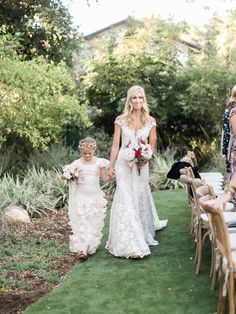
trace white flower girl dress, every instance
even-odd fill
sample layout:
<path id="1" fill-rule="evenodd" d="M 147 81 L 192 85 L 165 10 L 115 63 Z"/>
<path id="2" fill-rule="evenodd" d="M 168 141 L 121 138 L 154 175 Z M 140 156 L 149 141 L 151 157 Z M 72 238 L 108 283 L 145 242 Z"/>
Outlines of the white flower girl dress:
<path id="1" fill-rule="evenodd" d="M 100 170 L 101 167 L 107 167 L 107 160 L 102 158 L 95 157 L 96 159 L 94 163 L 88 164 L 83 163 L 81 159 L 75 160 L 70 166 L 72 172 L 76 171 L 78 174 L 78 182 L 72 181 L 69 184 L 69 208 L 68 212 L 69 218 L 69 225 L 71 226 L 72 232 L 70 236 L 70 252 L 78 252 L 83 251 L 92 254 L 96 251 L 101 241 L 107 202 L 101 189 L 99 184 Z"/>

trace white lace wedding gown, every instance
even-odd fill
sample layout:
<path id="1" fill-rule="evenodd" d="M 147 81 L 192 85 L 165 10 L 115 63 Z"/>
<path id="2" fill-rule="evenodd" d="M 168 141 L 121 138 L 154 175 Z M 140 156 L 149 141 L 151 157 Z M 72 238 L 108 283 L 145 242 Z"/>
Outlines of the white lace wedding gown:
<path id="1" fill-rule="evenodd" d="M 135 162 L 131 167 L 129 162 L 124 159 L 124 149 L 134 137 L 138 137 L 144 140 L 148 138 L 151 129 L 155 124 L 155 122 L 149 122 L 135 134 L 134 130 L 130 129 L 127 125 L 125 121 L 118 118 L 115 122 L 120 125 L 122 132 L 122 145 L 118 155 L 115 167 L 116 175 L 116 181 L 117 185 L 111 209 L 109 235 L 106 247 L 111 254 L 118 257 L 124 257 L 128 258 L 135 255 L 142 257 L 150 254 L 149 245 L 158 245 L 158 241 L 154 240 L 155 231 L 164 228 L 167 224 L 167 220 L 159 220 L 149 185 L 149 168 L 147 163 L 142 169 L 139 176 Z"/>
<path id="2" fill-rule="evenodd" d="M 107 202 L 99 185 L 100 168 L 107 166 L 105 159 L 95 157 L 97 158 L 94 164 L 85 164 L 79 159 L 74 161 L 71 165 L 73 169 L 78 169 L 79 173 L 79 179 L 77 184 L 73 180 L 69 185 L 69 208 L 68 212 L 69 218 L 69 225 L 71 226 L 72 232 L 70 236 L 70 242 L 69 244 L 71 252 L 87 251 L 90 255 L 94 253 L 98 247 L 101 241 Z"/>

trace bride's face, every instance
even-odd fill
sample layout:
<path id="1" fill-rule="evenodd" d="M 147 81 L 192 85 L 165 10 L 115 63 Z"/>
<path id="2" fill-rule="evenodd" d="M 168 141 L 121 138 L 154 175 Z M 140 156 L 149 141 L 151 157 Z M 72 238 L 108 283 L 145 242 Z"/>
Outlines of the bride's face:
<path id="1" fill-rule="evenodd" d="M 134 110 L 141 110 L 143 106 L 144 100 L 143 94 L 141 92 L 137 92 L 133 94 L 132 94 L 130 98 L 130 102 L 133 109 Z"/>

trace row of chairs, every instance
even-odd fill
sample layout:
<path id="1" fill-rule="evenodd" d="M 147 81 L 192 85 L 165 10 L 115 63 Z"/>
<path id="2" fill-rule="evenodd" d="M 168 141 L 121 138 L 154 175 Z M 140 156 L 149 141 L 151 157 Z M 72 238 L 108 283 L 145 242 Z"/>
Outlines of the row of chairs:
<path id="1" fill-rule="evenodd" d="M 225 209 L 221 208 L 215 209 L 207 203 L 207 200 L 214 199 L 223 192 L 223 177 L 221 173 L 200 173 L 201 179 L 195 177 L 193 169 L 196 165 L 196 158 L 192 158 L 189 154 L 182 159 L 189 162 L 192 167 L 187 167 L 180 170 L 180 181 L 186 184 L 188 199 L 191 210 L 191 218 L 190 229 L 193 236 L 195 247 L 195 252 L 196 274 L 200 272 L 203 248 L 206 238 L 209 238 L 211 245 L 211 268 L 210 272 L 211 280 L 211 288 L 214 289 L 218 278 L 219 284 L 218 314 L 223 314 L 226 310 L 226 298 L 228 295 L 229 305 L 229 314 L 235 313 L 235 304 L 234 281 L 236 277 L 236 228 L 234 226 L 236 222 L 236 214 L 232 203 L 227 203 Z"/>

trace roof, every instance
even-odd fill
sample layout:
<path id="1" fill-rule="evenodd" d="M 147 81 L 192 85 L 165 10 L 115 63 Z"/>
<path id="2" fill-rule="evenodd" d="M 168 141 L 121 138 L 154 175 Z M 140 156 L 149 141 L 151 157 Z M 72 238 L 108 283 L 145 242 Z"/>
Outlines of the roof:
<path id="1" fill-rule="evenodd" d="M 122 25 L 123 25 L 127 24 L 130 19 L 130 17 L 126 17 L 128 18 L 119 21 L 115 23 L 111 24 L 108 26 L 98 30 L 94 32 L 84 36 L 85 41 L 88 40 L 95 38 L 96 36 L 113 29 Z M 191 42 L 188 40 L 184 39 L 180 39 L 180 42 L 185 45 L 189 47 L 190 48 L 194 49 L 196 51 L 200 52 L 202 49 L 202 47 L 198 44 Z"/>
<path id="2" fill-rule="evenodd" d="M 99 30 L 84 36 L 84 39 L 87 40 L 91 39 L 91 38 L 95 37 L 100 34 L 116 27 L 127 23 L 128 22 L 128 18 L 127 18 L 125 19 L 124 19 L 115 23 L 111 24 L 108 26 L 104 28 L 100 29 Z"/>

